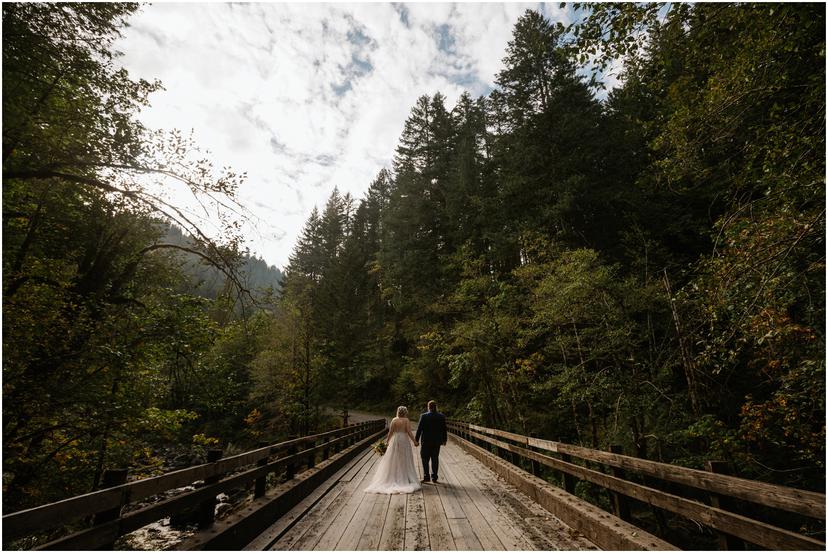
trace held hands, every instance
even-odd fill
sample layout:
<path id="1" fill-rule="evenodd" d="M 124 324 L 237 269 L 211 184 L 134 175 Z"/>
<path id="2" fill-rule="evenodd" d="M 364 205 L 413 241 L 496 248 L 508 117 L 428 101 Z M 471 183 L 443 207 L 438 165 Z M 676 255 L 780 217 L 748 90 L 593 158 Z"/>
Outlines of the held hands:
<path id="1" fill-rule="evenodd" d="M 419 441 L 415 440 L 414 443 L 415 447 L 418 447 L 419 445 Z"/>

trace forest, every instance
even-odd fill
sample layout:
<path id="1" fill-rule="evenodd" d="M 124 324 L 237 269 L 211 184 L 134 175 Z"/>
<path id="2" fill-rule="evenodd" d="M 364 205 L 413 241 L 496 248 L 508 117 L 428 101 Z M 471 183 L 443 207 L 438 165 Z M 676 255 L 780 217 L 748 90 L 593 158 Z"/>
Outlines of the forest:
<path id="1" fill-rule="evenodd" d="M 308 218 L 283 275 L 247 253 L 239 226 L 229 222 L 221 243 L 206 236 L 194 220 L 144 183 L 148 174 L 164 186 L 183 186 L 203 201 L 234 207 L 245 174 L 215 169 L 193 141 L 179 132 L 163 133 L 144 128 L 135 117 L 162 83 L 131 79 L 111 47 L 138 4 L 6 4 L 3 11 L 3 506 L 5 513 L 95 490 L 105 468 L 128 467 L 135 478 L 203 460 L 205 448 L 217 445 L 230 452 L 335 426 L 337 410 L 359 408 L 389 415 L 398 404 L 417 412 L 432 398 L 449 418 L 600 449 L 619 443 L 636 456 L 698 468 L 708 459 L 730 461 L 740 476 L 824 492 L 825 476 L 825 6 L 814 4 L 574 4 L 579 19 L 568 27 L 527 10 L 515 24 L 493 92 L 477 99 L 466 93 L 452 107 L 441 93 L 427 90 L 410 110 L 390 166 L 380 171 L 362 199 L 335 191 Z M 622 85 L 602 95 L 602 75 L 623 60 Z"/>

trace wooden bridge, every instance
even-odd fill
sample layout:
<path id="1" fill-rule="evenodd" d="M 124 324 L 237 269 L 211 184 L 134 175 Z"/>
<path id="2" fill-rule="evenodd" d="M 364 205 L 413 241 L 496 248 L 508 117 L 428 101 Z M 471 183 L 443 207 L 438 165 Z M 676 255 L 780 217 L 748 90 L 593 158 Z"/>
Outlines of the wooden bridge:
<path id="1" fill-rule="evenodd" d="M 318 550 L 554 550 L 609 549 L 670 550 L 678 547 L 644 529 L 656 520 L 655 531 L 663 534 L 666 517 L 681 517 L 715 533 L 720 549 L 752 547 L 798 550 L 824 550 L 825 495 L 733 477 L 713 470 L 702 471 L 626 456 L 617 451 L 605 452 L 462 423 L 449 423 L 450 441 L 441 453 L 440 484 L 425 484 L 419 492 L 401 495 L 364 494 L 379 459 L 369 446 L 385 434 L 385 420 L 376 420 L 268 446 L 226 458 L 212 451 L 208 463 L 159 476 L 125 483 L 126 471 L 110 473 L 109 488 L 3 516 L 3 548 L 38 542 L 38 549 L 112 549 L 118 538 L 161 519 L 188 511 L 194 523 L 191 535 L 177 549 Z M 246 488 L 249 495 L 220 520 L 215 519 L 216 495 Z M 574 495 L 577 487 L 580 495 L 587 495 L 607 511 Z M 26 537 L 39 536 L 40 542 L 24 541 Z"/>

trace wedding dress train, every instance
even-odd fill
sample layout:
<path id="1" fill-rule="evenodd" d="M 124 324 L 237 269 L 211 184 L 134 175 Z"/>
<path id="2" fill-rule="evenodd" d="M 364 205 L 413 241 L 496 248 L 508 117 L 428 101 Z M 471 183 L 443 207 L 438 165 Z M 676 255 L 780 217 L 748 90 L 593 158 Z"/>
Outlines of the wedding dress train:
<path id="1" fill-rule="evenodd" d="M 389 494 L 406 493 L 411 493 L 421 488 L 415 464 L 412 443 L 409 438 L 410 430 L 408 419 L 400 419 L 396 418 L 392 420 L 390 438 L 386 452 L 379 461 L 377 469 L 371 483 L 365 491 L 369 493 Z"/>

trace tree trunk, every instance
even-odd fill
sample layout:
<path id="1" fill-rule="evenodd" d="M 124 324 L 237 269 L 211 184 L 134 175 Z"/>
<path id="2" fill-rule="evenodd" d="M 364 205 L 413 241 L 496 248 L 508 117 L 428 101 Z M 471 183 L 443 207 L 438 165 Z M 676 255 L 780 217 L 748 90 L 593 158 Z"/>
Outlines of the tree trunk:
<path id="1" fill-rule="evenodd" d="M 696 375 L 696 369 L 679 316 L 672 293 L 670 282 L 665 268 L 663 275 L 663 282 L 670 301 L 670 305 L 682 356 L 688 388 L 688 392 L 693 413 L 697 418 L 700 414 L 700 409 L 697 386 Z"/>

